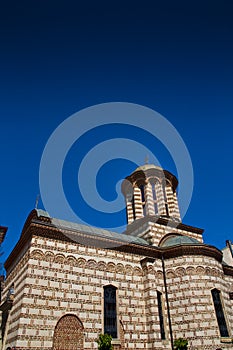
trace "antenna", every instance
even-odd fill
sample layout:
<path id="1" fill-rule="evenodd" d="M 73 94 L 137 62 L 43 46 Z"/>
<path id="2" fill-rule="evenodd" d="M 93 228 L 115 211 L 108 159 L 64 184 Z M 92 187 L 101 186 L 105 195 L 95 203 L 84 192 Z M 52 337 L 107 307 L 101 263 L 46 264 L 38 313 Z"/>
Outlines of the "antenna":
<path id="1" fill-rule="evenodd" d="M 38 207 L 38 203 L 40 198 L 40 194 L 38 194 L 36 198 L 35 205 L 35 209 L 39 208 Z"/>

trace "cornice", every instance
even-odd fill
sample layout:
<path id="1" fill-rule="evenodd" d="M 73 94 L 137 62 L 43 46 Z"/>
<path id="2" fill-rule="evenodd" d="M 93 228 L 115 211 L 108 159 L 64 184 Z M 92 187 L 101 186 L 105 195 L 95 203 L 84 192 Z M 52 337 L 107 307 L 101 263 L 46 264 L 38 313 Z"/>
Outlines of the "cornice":
<path id="1" fill-rule="evenodd" d="M 194 244 L 182 244 L 184 245 L 180 245 L 168 247 L 161 247 L 162 252 L 163 250 L 162 256 L 163 254 L 164 259 L 168 259 L 186 255 L 195 255 L 208 256 L 214 258 L 221 263 L 222 259 L 222 253 L 220 250 L 213 246 L 202 244 L 192 245 Z"/>
<path id="2" fill-rule="evenodd" d="M 228 275 L 233 276 L 233 266 L 225 265 L 223 265 L 223 271 L 225 275 Z"/>
<path id="3" fill-rule="evenodd" d="M 29 223 L 26 227 L 24 224 L 24 230 L 23 230 L 19 240 L 9 255 L 4 264 L 4 266 L 7 272 L 11 266 L 16 264 L 29 247 L 30 246 L 32 233 L 30 229 L 31 229 L 31 225 Z"/>
<path id="4" fill-rule="evenodd" d="M 199 228 L 192 226 L 179 222 L 171 220 L 171 218 L 152 215 L 154 216 L 147 216 L 136 220 L 127 226 L 127 230 L 122 233 L 129 234 L 140 229 L 141 226 L 142 228 L 144 224 L 148 223 L 148 227 L 150 222 L 159 224 L 163 226 L 174 228 L 176 228 L 180 230 L 186 231 L 202 235 L 204 231 L 204 229 Z"/>
<path id="5" fill-rule="evenodd" d="M 24 226 L 20 239 L 11 253 L 5 263 L 5 267 L 8 272 L 17 262 L 30 246 L 32 236 L 41 236 L 60 241 L 74 242 L 74 243 L 87 246 L 119 251 L 131 254 L 139 255 L 144 258 L 155 259 L 168 259 L 188 255 L 208 256 L 213 258 L 220 262 L 222 261 L 222 252 L 213 246 L 202 244 L 186 244 L 168 247 L 160 247 L 143 244 L 122 241 L 119 233 L 119 240 L 114 238 L 104 237 L 100 235 L 91 235 L 87 233 L 55 227 L 47 218 L 34 216 L 35 213 L 31 213 Z M 233 274 L 233 268 L 224 266 L 224 274 Z"/>
<path id="6" fill-rule="evenodd" d="M 162 180 L 168 179 L 172 186 L 173 190 L 177 190 L 176 189 L 178 185 L 178 181 L 176 177 L 173 174 L 166 170 L 153 168 L 148 168 L 150 169 L 143 170 L 139 170 L 135 171 L 130 175 L 126 177 L 125 181 L 123 181 L 122 186 L 122 192 L 125 196 L 126 190 L 128 187 L 129 182 L 133 184 L 134 183 L 140 180 L 144 180 L 145 181 L 150 178 L 156 177 Z"/>
<path id="7" fill-rule="evenodd" d="M 180 245 L 169 247 L 161 247 L 147 246 L 143 247 L 136 245 L 138 246 L 132 244 L 117 247 L 116 249 L 127 253 L 135 253 L 139 255 L 143 255 L 149 258 L 162 259 L 162 256 L 165 260 L 168 259 L 175 258 L 177 257 L 190 255 L 203 256 L 208 256 L 213 258 L 220 262 L 222 261 L 222 252 L 218 249 L 212 246 L 203 244 L 199 245 L 199 244 L 195 245 L 187 244 Z"/>

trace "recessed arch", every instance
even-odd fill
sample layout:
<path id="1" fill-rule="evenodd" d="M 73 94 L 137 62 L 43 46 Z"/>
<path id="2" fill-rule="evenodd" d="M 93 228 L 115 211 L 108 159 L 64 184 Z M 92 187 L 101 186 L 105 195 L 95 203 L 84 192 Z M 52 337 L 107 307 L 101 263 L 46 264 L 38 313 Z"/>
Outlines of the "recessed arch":
<path id="1" fill-rule="evenodd" d="M 83 325 L 79 318 L 76 315 L 72 314 L 66 314 L 59 319 L 55 327 L 53 339 L 53 350 L 83 350 L 84 348 L 84 330 Z"/>
<path id="2" fill-rule="evenodd" d="M 165 234 L 160 241 L 158 245 L 158 246 L 162 246 L 165 241 L 169 238 L 172 237 L 170 238 L 178 236 L 183 236 L 179 233 L 174 232 L 170 232 L 166 234 Z"/>
<path id="3" fill-rule="evenodd" d="M 178 245 L 200 245 L 202 244 L 195 238 L 191 237 L 187 235 L 183 235 L 179 233 L 173 232 L 175 233 L 169 233 L 164 236 L 160 241 L 159 243 L 159 247 L 168 247 Z"/>

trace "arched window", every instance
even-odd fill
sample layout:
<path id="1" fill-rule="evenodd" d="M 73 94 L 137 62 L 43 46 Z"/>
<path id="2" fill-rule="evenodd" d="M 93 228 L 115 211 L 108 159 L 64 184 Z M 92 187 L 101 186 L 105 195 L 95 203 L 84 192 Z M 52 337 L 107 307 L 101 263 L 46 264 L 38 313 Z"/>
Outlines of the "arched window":
<path id="1" fill-rule="evenodd" d="M 215 310 L 216 316 L 221 337 L 229 337 L 229 335 L 228 331 L 224 314 L 222 305 L 220 291 L 216 289 L 213 289 L 211 292 Z"/>
<path id="2" fill-rule="evenodd" d="M 116 296 L 116 292 L 117 288 L 111 285 L 109 285 L 104 287 L 104 333 L 110 334 L 113 338 L 117 338 L 117 317 Z"/>

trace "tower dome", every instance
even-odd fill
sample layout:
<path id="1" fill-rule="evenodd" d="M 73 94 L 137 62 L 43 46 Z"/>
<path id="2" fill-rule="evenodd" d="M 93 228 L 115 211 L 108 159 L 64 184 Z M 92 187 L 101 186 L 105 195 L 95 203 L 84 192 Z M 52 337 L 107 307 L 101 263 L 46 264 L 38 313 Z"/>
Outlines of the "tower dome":
<path id="1" fill-rule="evenodd" d="M 151 164 L 146 164 L 139 167 L 122 182 L 122 192 L 126 201 L 126 205 L 128 224 L 130 224 L 136 220 L 148 216 L 160 216 L 174 219 L 180 221 L 180 214 L 178 204 L 176 191 L 178 184 L 178 180 L 174 175 L 158 166 Z"/>

